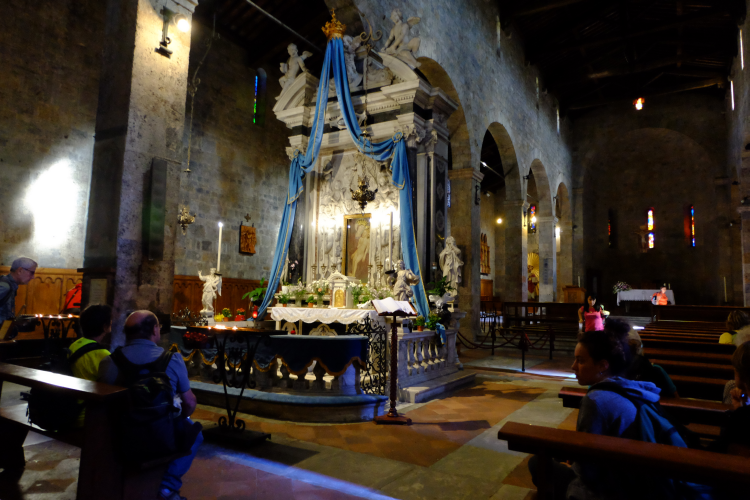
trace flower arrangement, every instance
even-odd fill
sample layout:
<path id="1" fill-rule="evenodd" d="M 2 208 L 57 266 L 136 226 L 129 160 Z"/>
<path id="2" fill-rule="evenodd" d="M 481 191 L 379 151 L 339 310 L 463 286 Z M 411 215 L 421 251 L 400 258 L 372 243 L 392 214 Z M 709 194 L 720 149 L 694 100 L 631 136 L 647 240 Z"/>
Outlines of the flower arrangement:
<path id="1" fill-rule="evenodd" d="M 279 303 L 285 306 L 287 305 L 290 299 L 290 295 L 288 294 L 280 294 L 278 298 Z"/>
<path id="2" fill-rule="evenodd" d="M 363 296 L 365 296 L 367 292 L 366 286 L 362 285 L 356 285 L 352 287 L 352 294 L 354 301 L 355 305 L 361 303 Z"/>
<path id="3" fill-rule="evenodd" d="M 246 311 L 244 308 L 240 308 L 238 309 L 237 309 L 234 321 L 245 321 L 246 319 Z"/>
<path id="4" fill-rule="evenodd" d="M 323 280 L 317 280 L 319 281 L 313 282 L 312 286 L 313 292 L 317 295 L 319 300 L 323 298 L 324 295 L 328 293 L 329 289 L 329 285 L 327 281 Z"/>
<path id="5" fill-rule="evenodd" d="M 429 330 L 435 330 L 440 318 L 437 314 L 431 312 L 428 316 L 427 320 L 425 323 L 425 327 Z"/>
<path id="6" fill-rule="evenodd" d="M 447 292 L 455 291 L 455 288 L 450 285 L 450 283 L 445 276 L 440 280 L 435 282 L 429 283 L 425 286 L 432 288 L 429 290 L 427 290 L 428 295 L 435 295 L 441 297 Z"/>
<path id="7" fill-rule="evenodd" d="M 223 308 L 222 311 L 223 320 L 221 321 L 231 321 L 233 320 L 233 316 L 230 309 L 228 308 Z"/>
<path id="8" fill-rule="evenodd" d="M 220 322 L 224 321 L 224 317 L 222 314 L 218 314 L 214 316 L 214 321 L 216 322 Z"/>
<path id="9" fill-rule="evenodd" d="M 613 293 L 616 294 L 619 292 L 624 291 L 628 291 L 632 289 L 631 286 L 624 282 L 620 281 L 614 285 L 613 289 Z"/>
<path id="10" fill-rule="evenodd" d="M 305 283 L 300 279 L 299 279 L 297 284 L 291 292 L 295 299 L 296 300 L 301 302 L 305 297 L 307 291 Z"/>

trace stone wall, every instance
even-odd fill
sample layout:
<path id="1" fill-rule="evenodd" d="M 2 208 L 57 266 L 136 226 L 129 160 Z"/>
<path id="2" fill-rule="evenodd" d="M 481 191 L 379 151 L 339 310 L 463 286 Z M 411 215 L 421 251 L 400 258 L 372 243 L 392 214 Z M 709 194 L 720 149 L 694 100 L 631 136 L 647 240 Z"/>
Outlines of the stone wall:
<path id="1" fill-rule="evenodd" d="M 267 75 L 265 124 L 253 123 L 256 68 L 247 67 L 244 61 L 246 51 L 223 38 L 215 40 L 199 75 L 201 81 L 195 100 L 190 175 L 183 175 L 179 203 L 189 205 L 191 213 L 197 213 L 196 222 L 189 227 L 187 236 L 177 235 L 175 275 L 195 275 L 200 268 L 204 273 L 217 264 L 218 221 L 223 221 L 221 272 L 225 277 L 253 279 L 267 278 L 270 270 L 288 185 L 287 129 L 270 111 L 280 90 L 277 65 L 271 63 L 263 69 Z M 197 64 L 205 53 L 211 29 L 195 22 L 192 34 L 191 58 L 189 74 L 191 79 Z M 239 223 L 256 226 L 256 254 L 239 254 Z M 186 148 L 190 101 L 188 94 L 186 109 L 186 134 L 184 142 Z M 247 213 L 252 217 L 249 223 L 244 218 Z"/>
<path id="2" fill-rule="evenodd" d="M 497 218 L 500 216 L 495 208 L 497 195 L 489 192 L 489 196 L 483 192 L 481 199 L 480 212 L 480 232 L 487 235 L 487 237 L 490 253 L 490 274 L 487 276 L 482 276 L 482 278 L 495 280 L 494 276 L 497 271 L 495 263 L 496 259 L 496 250 L 497 248 L 496 235 Z"/>
<path id="3" fill-rule="evenodd" d="M 603 297 L 609 297 L 615 281 L 625 281 L 636 287 L 649 282 L 671 283 L 678 304 L 719 304 L 723 299 L 723 277 L 728 279 L 728 299 L 732 303 L 732 284 L 731 261 L 739 256 L 732 256 L 729 222 L 730 180 L 725 176 L 727 130 L 723 113 L 723 102 L 713 93 L 687 93 L 649 99 L 641 112 L 626 103 L 593 110 L 577 119 L 574 124 L 574 151 L 576 179 L 583 188 L 583 217 L 577 213 L 575 237 L 583 240 L 583 253 L 576 256 L 574 276 L 580 273 L 590 292 L 596 275 L 598 293 Z M 655 212 L 655 248 L 643 253 L 638 228 L 646 223 L 646 212 L 651 206 Z M 685 235 L 685 216 L 690 205 L 695 206 L 696 248 Z M 614 248 L 608 245 L 608 211 L 613 210 Z"/>
<path id="4" fill-rule="evenodd" d="M 82 264 L 91 171 L 104 24 L 105 2 L 98 0 L 37 0 L 30 2 L 23 0 L 4 0 L 0 5 L 0 58 L 3 68 L 0 72 L 0 215 L 0 265 L 8 265 L 20 254 L 36 259 L 42 267 L 77 268 Z"/>

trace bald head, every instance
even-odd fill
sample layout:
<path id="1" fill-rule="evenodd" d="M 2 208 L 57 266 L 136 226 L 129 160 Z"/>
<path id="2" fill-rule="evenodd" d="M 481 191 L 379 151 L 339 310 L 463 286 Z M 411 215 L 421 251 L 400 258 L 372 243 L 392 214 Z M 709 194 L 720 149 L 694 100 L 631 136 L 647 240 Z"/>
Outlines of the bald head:
<path id="1" fill-rule="evenodd" d="M 147 310 L 139 310 L 130 314 L 126 320 L 124 327 L 124 332 L 127 340 L 143 339 L 148 340 L 158 340 L 160 332 L 158 319 L 155 314 Z"/>

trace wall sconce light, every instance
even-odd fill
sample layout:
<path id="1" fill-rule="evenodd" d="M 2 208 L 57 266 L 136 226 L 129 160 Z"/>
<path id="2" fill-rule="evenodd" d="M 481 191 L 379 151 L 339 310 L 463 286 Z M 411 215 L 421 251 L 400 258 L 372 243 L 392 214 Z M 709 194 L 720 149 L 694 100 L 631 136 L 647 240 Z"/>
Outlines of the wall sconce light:
<path id="1" fill-rule="evenodd" d="M 642 110 L 645 102 L 644 98 L 640 97 L 633 102 L 633 103 L 636 110 Z"/>
<path id="2" fill-rule="evenodd" d="M 186 32 L 190 30 L 190 22 L 184 14 L 178 14 L 166 8 L 162 8 L 161 12 L 163 19 L 162 38 L 158 46 L 155 50 L 162 55 L 169 58 L 174 52 L 167 48 L 171 42 L 168 33 L 170 23 L 174 23 L 179 30 L 183 32 Z"/>
<path id="3" fill-rule="evenodd" d="M 561 229 L 560 226 L 556 226 L 555 229 L 555 234 L 557 238 L 560 238 L 561 233 Z"/>
<path id="4" fill-rule="evenodd" d="M 498 218 L 496 222 L 498 223 L 496 224 L 501 224 L 502 222 L 502 218 Z"/>
<path id="5" fill-rule="evenodd" d="M 475 205 L 479 205 L 480 203 L 480 191 L 481 187 L 478 183 L 475 187 Z"/>

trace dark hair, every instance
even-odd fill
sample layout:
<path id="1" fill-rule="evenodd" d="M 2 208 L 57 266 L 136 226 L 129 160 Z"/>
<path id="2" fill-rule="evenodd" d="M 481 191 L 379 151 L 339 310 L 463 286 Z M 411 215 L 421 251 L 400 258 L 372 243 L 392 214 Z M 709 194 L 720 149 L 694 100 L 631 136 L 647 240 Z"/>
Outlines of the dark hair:
<path id="1" fill-rule="evenodd" d="M 609 318 L 606 323 L 603 331 L 589 331 L 579 334 L 578 338 L 578 342 L 584 346 L 594 361 L 606 360 L 609 364 L 609 370 L 611 375 L 619 375 L 625 372 L 630 365 L 633 358 L 633 355 L 628 344 L 628 333 L 630 330 L 630 325 L 625 321 Z"/>
<path id="2" fill-rule="evenodd" d="M 732 364 L 740 379 L 744 384 L 750 386 L 750 341 L 740 344 L 736 349 L 732 358 Z"/>
<path id="3" fill-rule="evenodd" d="M 596 293 L 590 293 L 586 295 L 586 299 L 584 303 L 583 308 L 584 312 L 588 312 L 590 307 L 588 303 L 588 298 L 592 298 L 596 301 L 593 307 L 594 311 L 599 312 L 601 309 L 601 304 L 599 304 Z"/>
<path id="4" fill-rule="evenodd" d="M 743 311 L 739 310 L 734 310 L 729 313 L 727 320 L 727 329 L 734 331 L 738 330 L 747 325 L 750 324 L 750 319 L 747 314 Z"/>
<path id="5" fill-rule="evenodd" d="M 103 333 L 106 327 L 110 325 L 112 321 L 112 308 L 104 304 L 88 305 L 80 315 L 79 324 L 80 333 L 84 337 L 90 339 L 97 337 Z"/>
<path id="6" fill-rule="evenodd" d="M 124 332 L 127 340 L 144 339 L 149 340 L 154 332 L 154 327 L 159 324 L 156 316 L 152 314 L 147 314 L 139 322 L 129 326 L 126 324 L 124 327 Z"/>

